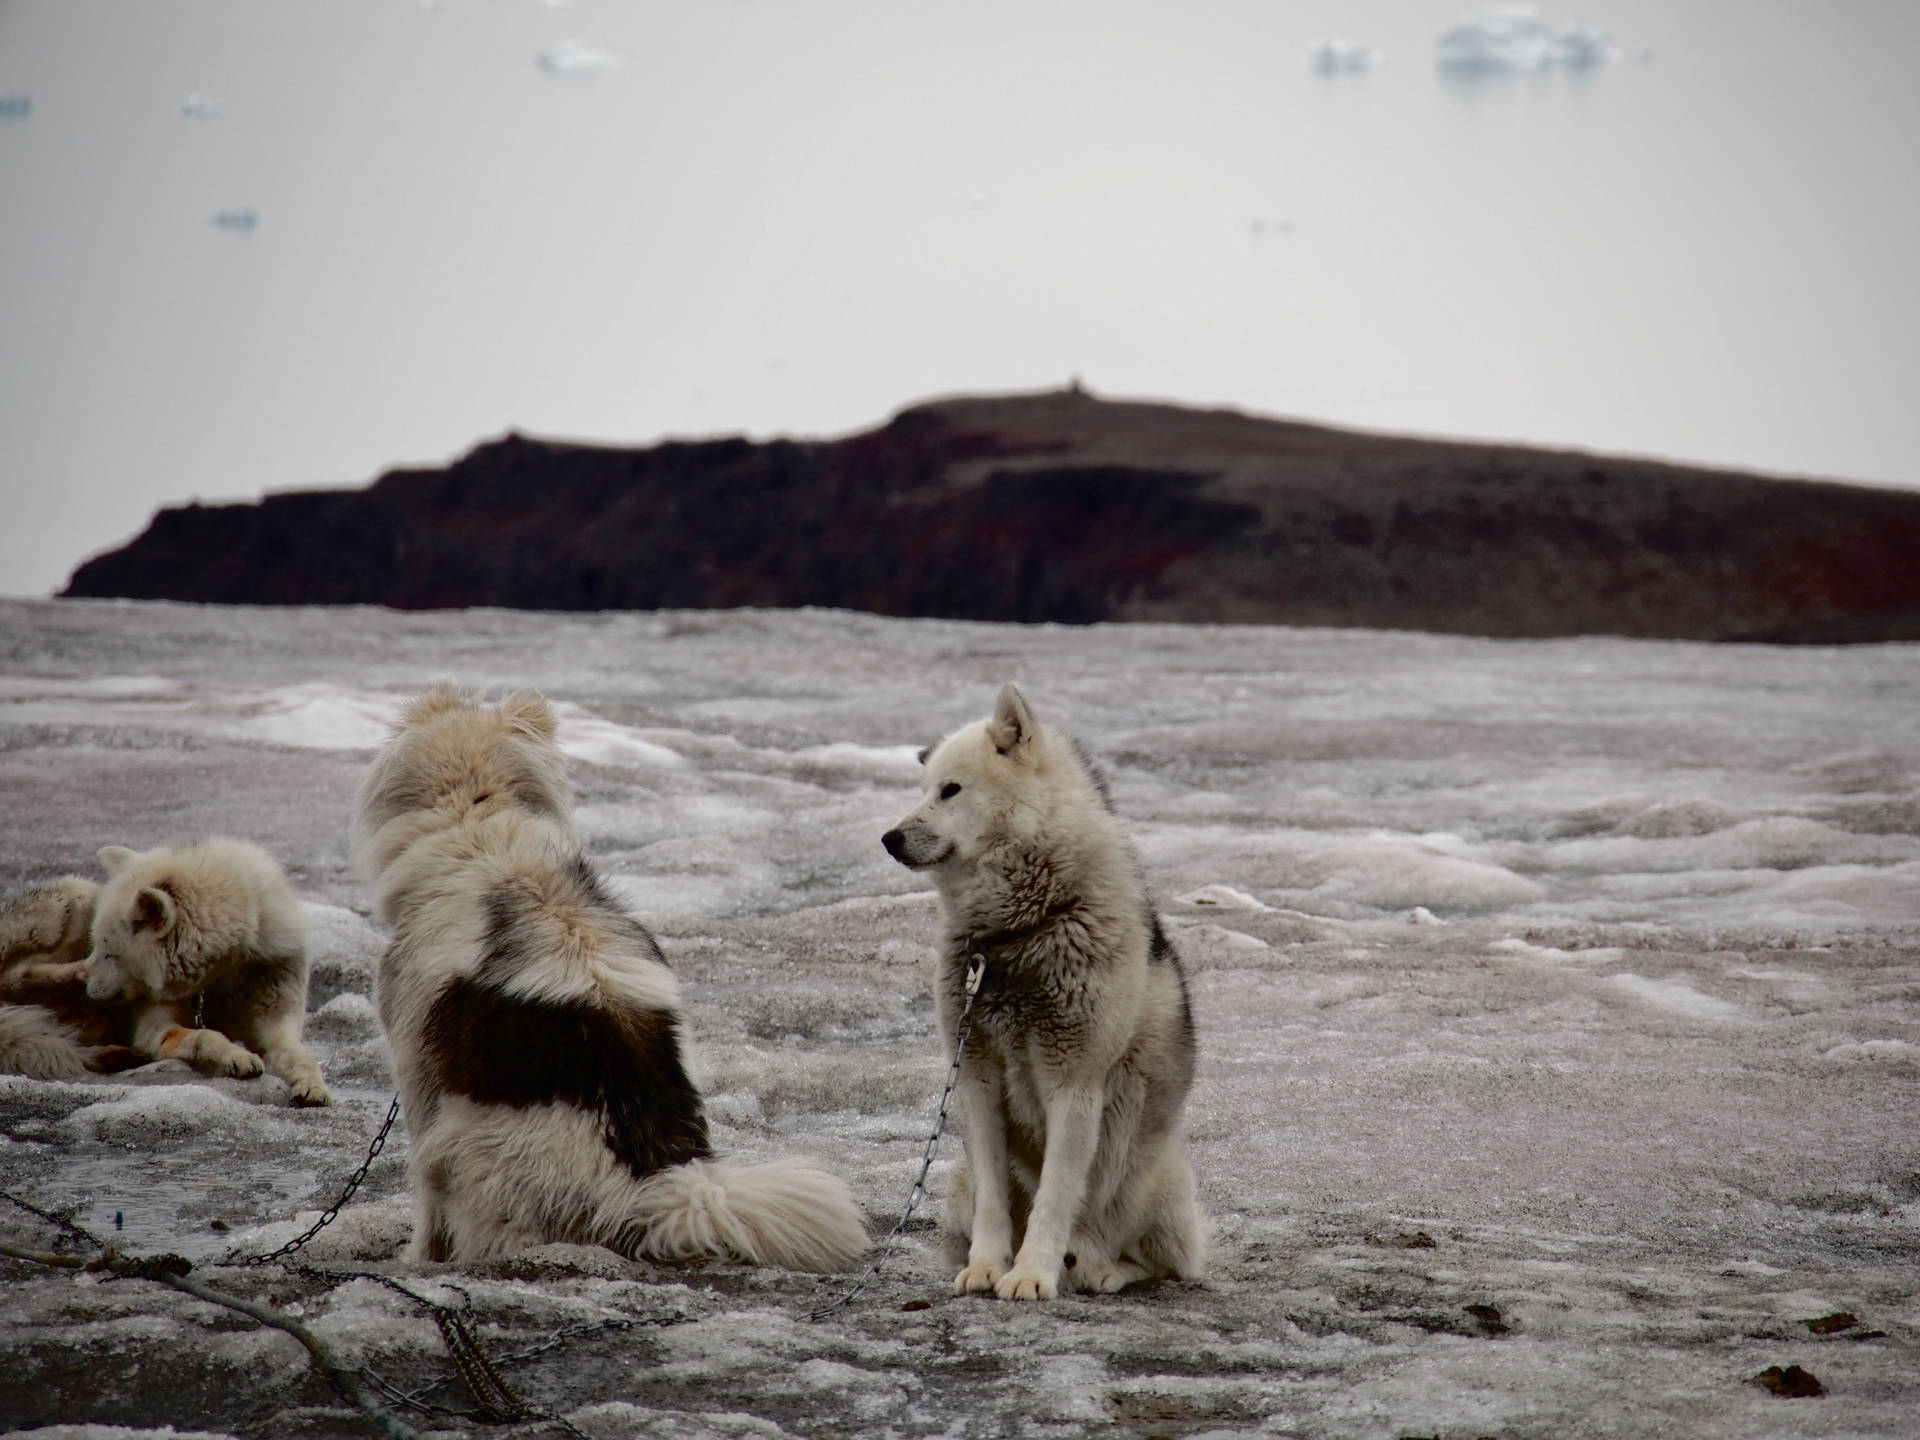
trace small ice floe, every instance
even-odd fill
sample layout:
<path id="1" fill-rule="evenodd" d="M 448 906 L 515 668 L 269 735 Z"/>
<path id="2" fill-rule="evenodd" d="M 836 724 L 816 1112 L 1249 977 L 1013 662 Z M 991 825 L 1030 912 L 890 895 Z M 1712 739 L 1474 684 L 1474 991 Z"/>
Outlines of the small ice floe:
<path id="1" fill-rule="evenodd" d="M 1310 67 L 1314 72 L 1325 75 L 1366 73 L 1382 62 L 1384 58 L 1383 52 L 1365 45 L 1336 38 L 1317 43 L 1311 47 L 1309 54 Z"/>
<path id="2" fill-rule="evenodd" d="M 181 110 L 184 116 L 195 119 L 209 119 L 218 115 L 220 108 L 219 103 L 199 90 L 195 90 L 189 93 L 182 101 Z"/>
<path id="3" fill-rule="evenodd" d="M 243 206 L 224 208 L 215 212 L 210 218 L 209 223 L 218 228 L 240 232 L 252 232 L 259 224 L 259 213 L 255 208 Z"/>
<path id="4" fill-rule="evenodd" d="M 24 118 L 30 114 L 32 102 L 30 94 L 0 94 L 0 119 Z"/>
<path id="5" fill-rule="evenodd" d="M 582 40 L 571 39 L 541 53 L 537 62 L 540 68 L 551 73 L 587 74 L 614 68 L 620 64 L 619 58 L 607 51 Z"/>
<path id="6" fill-rule="evenodd" d="M 1558 33 L 1546 24 L 1532 5 L 1512 4 L 1487 7 L 1444 33 L 1436 43 L 1436 63 L 1443 72 L 1464 76 L 1564 67 L 1569 68 L 1591 67 L 1613 58 L 1617 54 L 1605 34 L 1585 22 L 1576 22 Z"/>

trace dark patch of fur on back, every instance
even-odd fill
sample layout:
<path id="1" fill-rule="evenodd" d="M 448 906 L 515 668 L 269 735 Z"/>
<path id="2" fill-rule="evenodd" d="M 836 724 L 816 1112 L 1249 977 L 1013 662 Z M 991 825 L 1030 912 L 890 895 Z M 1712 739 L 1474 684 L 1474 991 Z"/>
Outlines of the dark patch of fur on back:
<path id="1" fill-rule="evenodd" d="M 712 1154 L 701 1098 L 682 1063 L 678 1019 L 673 1013 L 619 998 L 557 1003 L 506 993 L 507 982 L 543 957 L 541 899 L 512 882 L 487 896 L 488 926 L 483 959 L 476 976 L 451 982 L 434 1000 L 422 1034 L 425 1060 L 439 1087 L 480 1103 L 520 1107 L 559 1102 L 601 1115 L 609 1150 L 638 1178 Z M 661 961 L 659 947 L 645 927 L 619 909 L 583 856 L 558 874 L 567 891 L 550 902 L 561 911 L 585 915 L 609 941 L 634 947 L 651 960 Z"/>

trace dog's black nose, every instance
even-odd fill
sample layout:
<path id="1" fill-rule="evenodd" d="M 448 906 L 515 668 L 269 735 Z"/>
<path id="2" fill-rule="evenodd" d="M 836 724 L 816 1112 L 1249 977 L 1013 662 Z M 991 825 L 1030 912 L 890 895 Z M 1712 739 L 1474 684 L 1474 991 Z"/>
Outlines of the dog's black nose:
<path id="1" fill-rule="evenodd" d="M 882 836 L 882 843 L 889 854 L 897 860 L 904 860 L 902 852 L 904 844 L 904 837 L 901 829 L 891 829 Z"/>

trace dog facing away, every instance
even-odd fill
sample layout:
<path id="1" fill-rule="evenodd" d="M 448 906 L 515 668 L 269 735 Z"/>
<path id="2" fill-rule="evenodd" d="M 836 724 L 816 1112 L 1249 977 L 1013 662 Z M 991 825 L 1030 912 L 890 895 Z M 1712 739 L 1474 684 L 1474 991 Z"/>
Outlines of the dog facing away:
<path id="1" fill-rule="evenodd" d="M 662 1260 L 729 1257 L 796 1270 L 846 1270 L 869 1248 L 862 1220 L 843 1182 L 802 1161 L 740 1167 L 713 1158 L 701 1095 L 687 1072 L 678 986 L 652 935 L 611 897 L 585 858 L 571 818 L 571 791 L 550 708 L 536 691 L 517 691 L 495 706 L 444 684 L 414 700 L 365 777 L 356 800 L 354 853 L 375 886 L 376 914 L 393 934 L 377 974 L 375 1000 L 392 1052 L 411 1138 L 409 1168 L 417 1215 L 413 1259 L 469 1261 L 555 1240 L 588 1243 Z"/>
<path id="2" fill-rule="evenodd" d="M 958 1092 L 966 1158 L 955 1169 L 944 1223 L 959 1294 L 990 1291 L 1011 1300 L 1051 1299 L 1063 1288 L 1110 1293 L 1142 1279 L 1196 1276 L 1204 1260 L 1208 1234 L 1177 1129 L 1194 1070 L 1196 1046 L 1184 973 L 1152 907 L 1138 861 L 1121 833 L 1102 780 L 1076 742 L 1038 723 L 1020 692 L 1008 684 L 989 718 L 964 726 L 924 754 L 924 798 L 882 841 L 894 859 L 931 877 L 939 894 L 945 931 L 936 990 L 941 1028 L 950 1051 L 955 1042 L 970 956 L 985 960 Z"/>
<path id="3" fill-rule="evenodd" d="M 0 1074 L 18 1074 L 40 1079 L 78 1079 L 90 1073 L 111 1073 L 143 1063 L 145 1059 L 123 1042 L 130 1037 L 130 1020 L 125 1007 L 89 1001 L 85 989 L 92 920 L 99 887 L 90 880 L 71 875 L 27 890 L 0 908 Z"/>
<path id="4" fill-rule="evenodd" d="M 326 1106 L 332 1101 L 317 1063 L 303 1043 L 309 968 L 304 914 L 278 863 L 256 845 L 225 837 L 140 852 L 111 845 L 97 852 L 108 875 L 94 906 L 85 993 L 94 1000 L 133 1006 L 132 1047 L 146 1058 L 178 1058 L 209 1074 L 251 1079 L 266 1070 L 288 1083 L 295 1106 Z"/>

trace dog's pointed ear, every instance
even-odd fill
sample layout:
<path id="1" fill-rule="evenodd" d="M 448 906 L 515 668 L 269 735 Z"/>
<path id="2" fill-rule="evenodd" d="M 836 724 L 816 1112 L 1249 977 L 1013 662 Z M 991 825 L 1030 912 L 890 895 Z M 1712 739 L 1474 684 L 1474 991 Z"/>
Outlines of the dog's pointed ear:
<path id="1" fill-rule="evenodd" d="M 1025 699 L 1015 685 L 1008 683 L 1002 689 L 997 699 L 993 716 L 988 725 L 987 734 L 997 751 L 1003 755 L 1012 754 L 1030 741 L 1037 731 L 1037 725 Z"/>
<path id="2" fill-rule="evenodd" d="M 917 754 L 917 761 L 920 765 L 925 766 L 932 752 L 934 747 L 929 745 L 921 748 Z"/>
<path id="3" fill-rule="evenodd" d="M 410 702 L 403 711 L 401 721 L 402 727 L 420 725 L 442 713 L 468 707 L 471 703 L 468 696 L 450 681 L 440 680 Z"/>
<path id="4" fill-rule="evenodd" d="M 133 921 L 135 930 L 151 929 L 164 936 L 173 928 L 177 914 L 174 899 L 165 891 L 155 887 L 143 887 L 135 898 Z"/>
<path id="5" fill-rule="evenodd" d="M 97 850 L 97 858 L 109 877 L 117 876 L 136 858 L 137 852 L 125 846 L 109 845 Z"/>
<path id="6" fill-rule="evenodd" d="M 500 704 L 501 714 L 517 728 L 542 740 L 552 740 L 556 731 L 556 721 L 550 706 L 539 690 L 521 689 L 508 694 Z"/>

